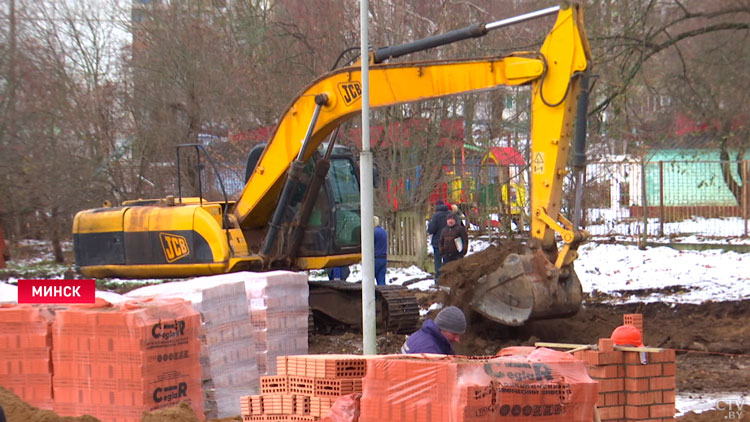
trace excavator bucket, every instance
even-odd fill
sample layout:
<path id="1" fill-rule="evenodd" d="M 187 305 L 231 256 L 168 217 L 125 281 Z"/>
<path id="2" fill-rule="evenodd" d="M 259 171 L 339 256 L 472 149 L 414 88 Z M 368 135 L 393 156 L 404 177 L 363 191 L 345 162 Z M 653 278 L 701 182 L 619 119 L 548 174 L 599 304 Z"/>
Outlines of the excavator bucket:
<path id="1" fill-rule="evenodd" d="M 439 284 L 450 288 L 449 303 L 459 306 L 466 311 L 474 311 L 488 319 L 509 326 L 519 326 L 532 320 L 567 317 L 576 314 L 582 302 L 582 290 L 580 282 L 571 266 L 562 270 L 555 267 L 550 260 L 540 248 L 533 248 L 517 242 L 499 246 L 493 246 L 484 251 L 471 255 L 464 259 L 447 264 L 441 268 Z"/>

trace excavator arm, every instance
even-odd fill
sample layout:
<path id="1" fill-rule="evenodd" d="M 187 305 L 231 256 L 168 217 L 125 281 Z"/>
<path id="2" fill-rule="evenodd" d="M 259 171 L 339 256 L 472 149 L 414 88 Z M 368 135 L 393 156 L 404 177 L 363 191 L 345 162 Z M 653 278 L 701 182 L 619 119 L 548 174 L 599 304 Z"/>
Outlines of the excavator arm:
<path id="1" fill-rule="evenodd" d="M 330 163 L 314 167 L 314 179 L 304 179 L 312 156 L 320 163 L 318 146 L 346 119 L 362 111 L 361 67 L 353 66 L 327 73 L 307 86 L 287 108 L 270 140 L 249 174 L 249 178 L 237 202 L 210 202 L 200 198 L 175 198 L 129 201 L 120 206 L 81 211 L 75 217 L 73 229 L 75 257 L 80 272 L 89 277 L 185 277 L 248 270 L 266 270 L 274 268 L 309 269 L 351 264 L 360 260 L 358 241 L 354 236 L 360 214 L 353 204 L 356 193 L 356 174 L 344 154 L 332 155 Z M 558 317 L 577 312 L 581 302 L 581 288 L 572 266 L 582 235 L 577 226 L 559 213 L 574 118 L 585 118 L 577 122 L 576 167 L 582 169 L 586 102 L 577 103 L 589 69 L 590 51 L 583 28 L 581 12 L 577 6 L 559 6 L 493 23 L 476 25 L 399 46 L 382 48 L 372 53 L 370 72 L 370 106 L 375 108 L 509 86 L 531 85 L 531 241 L 503 259 L 501 266 L 476 285 L 451 290 L 460 300 L 488 318 L 514 326 L 530 319 Z M 494 29 L 556 12 L 558 18 L 539 50 L 496 57 L 403 63 L 384 63 L 389 59 L 468 38 L 479 37 Z M 409 317 L 400 327 L 412 326 L 416 300 L 388 308 L 388 314 Z M 322 186 L 333 186 L 339 169 L 348 182 L 346 203 Z M 321 203 L 318 221 L 311 227 L 301 220 L 311 219 L 312 202 Z M 346 232 L 350 237 L 339 242 L 335 237 Z M 556 247 L 558 236 L 565 242 L 561 250 Z M 332 154 L 329 146 L 322 162 Z M 340 220 L 336 207 L 343 206 Z"/>
<path id="2" fill-rule="evenodd" d="M 532 84 L 532 176 L 531 180 L 532 236 L 540 241 L 544 248 L 555 248 L 555 232 L 569 245 L 581 239 L 575 228 L 560 213 L 560 201 L 572 126 L 579 89 L 579 76 L 588 69 L 590 54 L 577 7 L 559 9 L 557 21 L 538 52 L 522 52 L 503 57 L 396 64 L 373 64 L 370 68 L 370 107 L 375 108 L 508 86 Z M 342 121 L 361 111 L 361 69 L 355 66 L 341 69 L 325 75 L 306 87 L 287 109 L 235 205 L 233 211 L 243 229 L 264 227 L 278 205 L 278 199 L 290 165 L 304 149 L 301 159 L 306 160 L 313 152 Z M 566 248 L 557 261 L 558 268 L 571 260 L 574 249 Z"/>

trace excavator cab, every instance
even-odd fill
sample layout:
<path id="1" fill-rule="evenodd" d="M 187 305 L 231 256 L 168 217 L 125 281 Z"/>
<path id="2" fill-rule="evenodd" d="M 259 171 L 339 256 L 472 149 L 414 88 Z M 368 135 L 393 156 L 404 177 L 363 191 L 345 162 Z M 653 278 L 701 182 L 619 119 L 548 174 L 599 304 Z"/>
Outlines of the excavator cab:
<path id="1" fill-rule="evenodd" d="M 233 201 L 207 202 L 200 198 L 169 198 L 128 203 L 118 207 L 81 211 L 76 215 L 73 228 L 76 263 L 84 275 L 91 277 L 188 277 L 249 270 L 253 271 L 279 269 L 306 270 L 353 264 L 361 260 L 358 234 L 360 230 L 359 185 L 353 158 L 334 145 L 339 126 L 347 119 L 361 113 L 363 86 L 362 67 L 355 65 L 335 69 L 310 82 L 288 106 L 264 149 L 258 153 L 241 194 Z M 577 182 L 576 203 L 572 222 L 561 211 L 568 157 L 573 148 L 575 179 L 580 182 L 585 164 L 585 137 L 591 53 L 583 26 L 583 13 L 578 5 L 565 4 L 490 23 L 479 23 L 405 44 L 377 49 L 371 52 L 369 72 L 369 107 L 376 108 L 495 89 L 504 86 L 529 86 L 531 97 L 530 241 L 499 260 L 471 285 L 456 286 L 452 290 L 464 304 L 494 320 L 514 326 L 533 319 L 570 315 L 581 306 L 581 289 L 573 267 L 577 249 L 585 237 L 578 224 L 581 193 Z M 458 41 L 485 36 L 489 31 L 550 15 L 558 15 L 539 51 L 523 51 L 501 56 L 394 63 L 391 59 Z M 390 315 L 402 312 L 391 308 Z"/>

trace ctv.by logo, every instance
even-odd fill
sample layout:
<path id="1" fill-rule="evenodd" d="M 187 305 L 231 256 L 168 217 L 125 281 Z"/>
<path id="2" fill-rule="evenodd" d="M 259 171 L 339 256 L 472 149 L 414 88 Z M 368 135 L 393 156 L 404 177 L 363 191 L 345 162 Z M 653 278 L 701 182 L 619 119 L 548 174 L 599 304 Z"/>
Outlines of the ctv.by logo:
<path id="1" fill-rule="evenodd" d="M 725 420 L 738 420 L 738 421 L 742 418 L 744 411 L 744 405 L 746 404 L 746 400 L 743 398 L 738 399 L 720 400 L 716 402 L 715 409 L 722 411 L 726 411 L 727 413 L 724 417 Z"/>

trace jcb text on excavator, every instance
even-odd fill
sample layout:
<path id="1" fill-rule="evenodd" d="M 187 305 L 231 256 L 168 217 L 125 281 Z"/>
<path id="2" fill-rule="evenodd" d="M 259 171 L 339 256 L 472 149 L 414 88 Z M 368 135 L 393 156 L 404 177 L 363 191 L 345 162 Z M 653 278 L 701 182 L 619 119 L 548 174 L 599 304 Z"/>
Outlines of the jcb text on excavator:
<path id="1" fill-rule="evenodd" d="M 333 70 L 310 83 L 288 107 L 264 150 L 249 162 L 247 184 L 235 201 L 208 202 L 199 197 L 130 201 L 118 207 L 87 210 L 77 213 L 73 227 L 76 262 L 82 274 L 92 277 L 186 277 L 247 270 L 290 269 L 316 269 L 359 262 L 359 182 L 352 158 L 335 146 L 337 128 L 346 118 L 361 112 L 361 69 L 357 65 Z M 488 24 L 479 24 L 402 45 L 378 49 L 372 53 L 369 71 L 370 106 L 374 108 L 508 86 L 531 85 L 531 153 L 535 163 L 531 176 L 531 250 L 508 257 L 507 271 L 489 275 L 480 298 L 471 301 L 476 310 L 493 320 L 516 325 L 530 319 L 559 316 L 577 310 L 581 302 L 581 288 L 572 266 L 582 236 L 577 227 L 561 214 L 561 197 L 574 118 L 579 117 L 576 158 L 584 153 L 586 94 L 576 106 L 590 66 L 590 51 L 582 23 L 582 12 L 578 6 L 559 6 Z M 539 51 L 514 53 L 506 56 L 420 62 L 386 63 L 391 58 L 486 34 L 490 30 L 556 13 L 558 18 Z M 563 239 L 563 248 L 557 249 L 556 235 Z"/>

